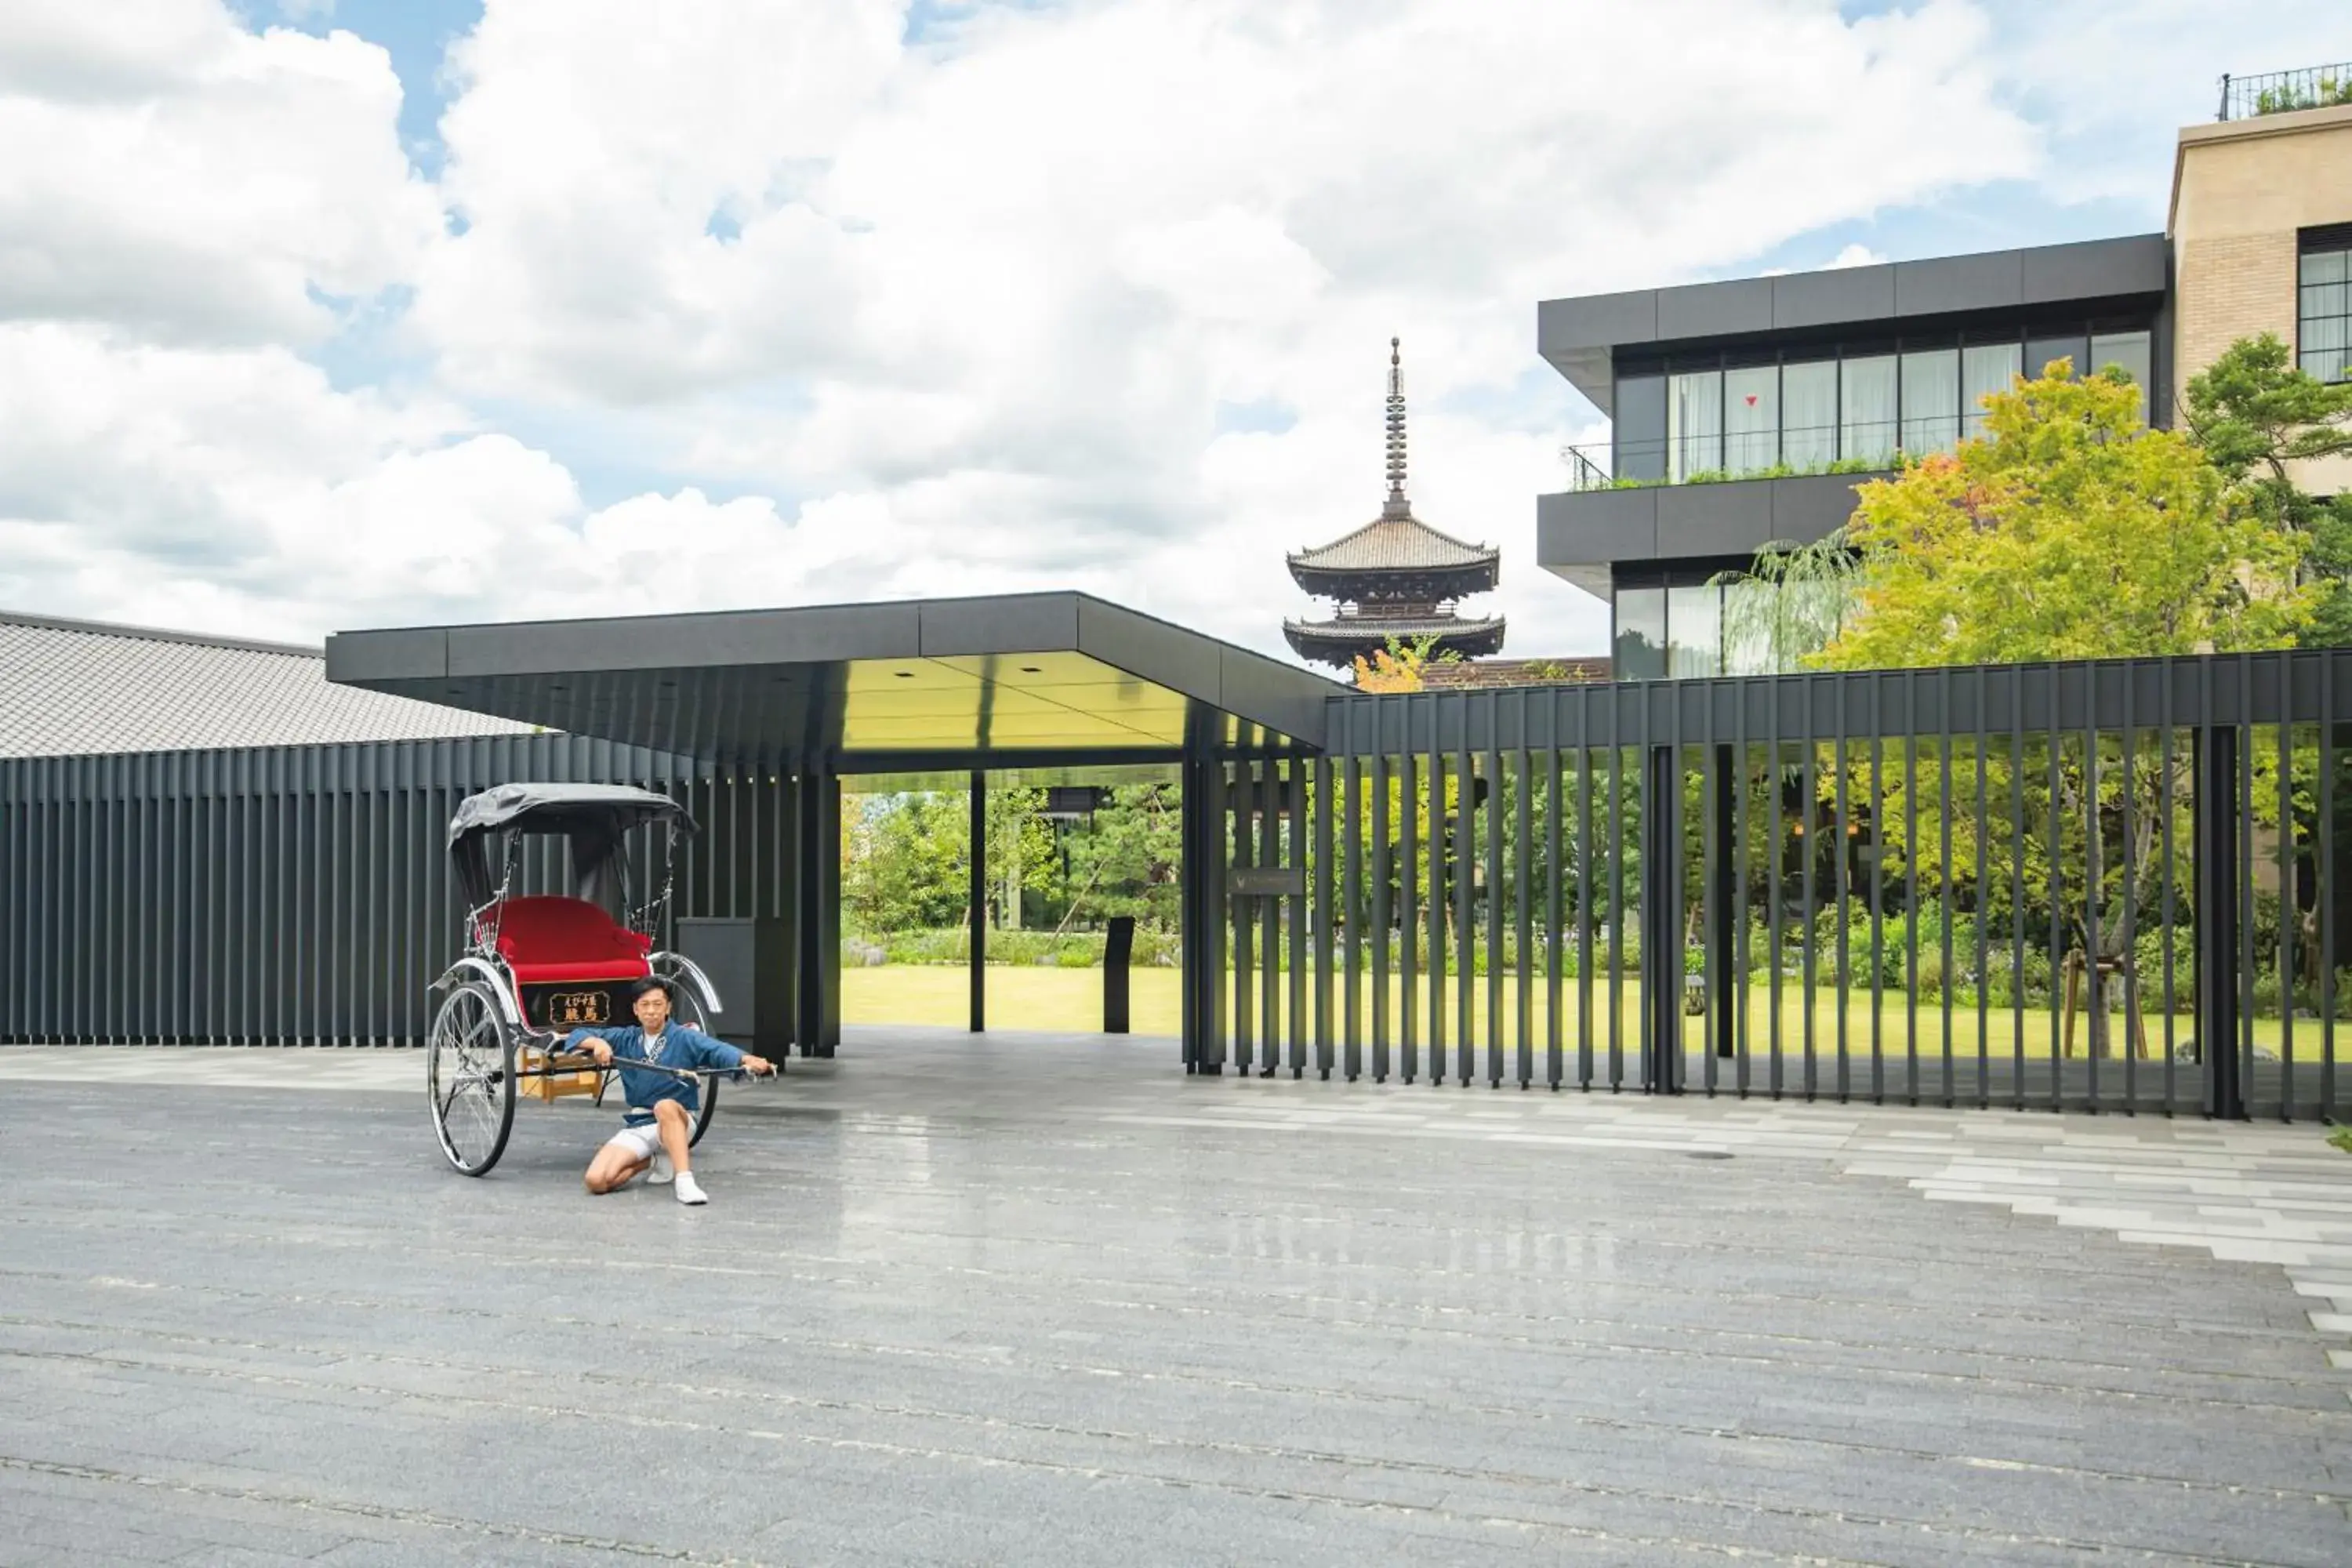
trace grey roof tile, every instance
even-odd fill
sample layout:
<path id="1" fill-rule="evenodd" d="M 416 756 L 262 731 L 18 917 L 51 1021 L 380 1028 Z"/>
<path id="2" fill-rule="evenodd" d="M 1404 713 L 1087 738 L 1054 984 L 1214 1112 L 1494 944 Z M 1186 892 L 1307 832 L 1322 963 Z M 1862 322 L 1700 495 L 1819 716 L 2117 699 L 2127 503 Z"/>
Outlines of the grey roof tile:
<path id="1" fill-rule="evenodd" d="M 531 732 L 533 726 L 327 682 L 320 649 L 0 612 L 0 757 L 66 755 L 356 742 Z"/>

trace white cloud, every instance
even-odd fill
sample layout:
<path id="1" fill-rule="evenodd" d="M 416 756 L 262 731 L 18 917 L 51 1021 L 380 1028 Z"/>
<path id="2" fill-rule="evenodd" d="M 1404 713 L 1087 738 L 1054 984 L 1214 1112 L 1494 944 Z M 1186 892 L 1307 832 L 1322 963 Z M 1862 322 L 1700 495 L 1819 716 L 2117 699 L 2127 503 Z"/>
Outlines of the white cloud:
<path id="1" fill-rule="evenodd" d="M 0 320 L 84 320 L 126 326 L 156 342 L 309 342 L 331 330 L 337 317 L 322 297 L 369 296 L 409 279 L 440 229 L 432 190 L 411 171 L 393 130 L 401 91 L 383 50 L 344 32 L 320 39 L 288 30 L 249 33 L 215 0 L 142 0 L 99 8 L 69 0 L 19 0 L 0 11 Z"/>
<path id="2" fill-rule="evenodd" d="M 1534 565 L 1534 494 L 1560 486 L 1578 401 L 1534 359 L 1537 299 L 1720 273 L 1795 237 L 1985 182 L 2053 179 L 2045 125 L 2079 139 L 2113 119 L 2056 91 L 2062 52 L 2111 41 L 2088 20 L 2006 18 L 1956 0 L 1846 22 L 1829 0 L 1129 0 L 972 7 L 910 46 L 902 0 L 645 5 L 618 0 L 495 0 L 449 58 L 443 174 L 428 184 L 398 150 L 398 84 L 374 45 L 240 26 L 216 0 L 124 0 L 138 15 L 46 0 L 0 8 L 0 603 L 310 636 L 334 626 L 635 607 L 637 583 L 699 606 L 1076 585 L 1264 647 L 1307 605 L 1281 555 L 1367 521 L 1381 500 L 1381 380 L 1390 334 L 1402 333 L 1414 400 L 1414 500 L 1434 525 L 1503 545 L 1513 653 L 1596 647 L 1599 608 Z M 401 372 L 338 385 L 303 357 L 344 318 L 338 297 L 406 298 L 389 339 Z M 1233 403 L 1295 413 L 1280 433 L 1219 431 L 1216 410 Z M 2171 30 L 2207 44 L 2244 26 L 2181 5 Z"/>

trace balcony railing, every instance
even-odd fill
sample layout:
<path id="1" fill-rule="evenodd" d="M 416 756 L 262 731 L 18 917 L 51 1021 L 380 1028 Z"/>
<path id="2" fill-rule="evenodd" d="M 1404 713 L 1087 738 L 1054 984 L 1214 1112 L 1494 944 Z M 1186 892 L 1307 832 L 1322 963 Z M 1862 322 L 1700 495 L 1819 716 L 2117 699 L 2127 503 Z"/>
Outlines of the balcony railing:
<path id="1" fill-rule="evenodd" d="M 2252 76 L 2221 76 L 2219 120 L 2226 121 L 2304 110 L 2352 104 L 2352 61 Z"/>
<path id="2" fill-rule="evenodd" d="M 1960 437 L 1962 422 L 1958 416 L 1937 416 L 1899 421 L 1850 422 L 1826 426 L 1790 426 L 1773 430 L 1692 434 L 1658 440 L 1565 445 L 1559 454 L 1570 471 L 1573 492 L 1828 474 L 1867 474 L 1895 468 L 1903 456 L 1950 450 Z"/>

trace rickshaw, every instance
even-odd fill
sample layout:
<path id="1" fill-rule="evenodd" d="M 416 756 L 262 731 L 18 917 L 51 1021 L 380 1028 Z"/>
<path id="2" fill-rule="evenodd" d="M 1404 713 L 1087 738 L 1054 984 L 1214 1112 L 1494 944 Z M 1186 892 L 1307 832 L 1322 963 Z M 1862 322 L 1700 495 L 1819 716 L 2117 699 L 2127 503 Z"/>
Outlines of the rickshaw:
<path id="1" fill-rule="evenodd" d="M 667 795 L 625 785 L 516 782 L 464 798 L 447 827 L 447 847 L 457 888 L 464 900 L 463 952 L 430 987 L 438 1001 L 427 1038 L 427 1088 L 440 1148 L 457 1171 L 478 1177 L 496 1165 L 507 1143 L 520 1095 L 547 1102 L 582 1096 L 600 1106 L 618 1070 L 562 1048 L 572 1027 L 631 1023 L 630 991 L 647 977 L 668 982 L 676 1022 L 705 1032 L 721 1005 L 706 974 L 687 957 L 655 946 L 669 909 L 676 850 L 681 835 L 697 831 L 689 813 Z M 564 894 L 519 893 L 532 837 L 560 837 L 571 891 Z M 660 831 L 656 891 L 633 905 L 629 836 L 646 827 Z M 631 1063 L 632 1068 L 702 1079 L 691 1140 L 698 1142 L 716 1111 L 718 1074 Z"/>

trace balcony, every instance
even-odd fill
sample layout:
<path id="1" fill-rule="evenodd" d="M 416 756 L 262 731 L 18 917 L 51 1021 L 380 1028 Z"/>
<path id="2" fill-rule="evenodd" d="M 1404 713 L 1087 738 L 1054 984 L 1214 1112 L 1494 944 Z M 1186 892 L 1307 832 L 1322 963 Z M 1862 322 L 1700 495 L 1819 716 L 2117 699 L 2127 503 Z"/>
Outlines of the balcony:
<path id="1" fill-rule="evenodd" d="M 1571 493 L 1828 475 L 1872 475 L 1894 468 L 1903 449 L 1949 451 L 1958 434 L 1957 416 L 1914 420 L 1910 430 L 1894 421 L 1848 422 L 1841 426 L 1792 426 L 1746 431 L 1702 431 L 1650 441 L 1620 441 L 1563 446 L 1559 454 L 1570 470 Z"/>
<path id="2" fill-rule="evenodd" d="M 2221 76 L 2219 121 L 2240 121 L 2267 115 L 2352 104 L 2352 61 L 2245 77 Z"/>

